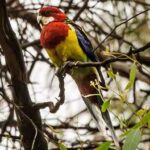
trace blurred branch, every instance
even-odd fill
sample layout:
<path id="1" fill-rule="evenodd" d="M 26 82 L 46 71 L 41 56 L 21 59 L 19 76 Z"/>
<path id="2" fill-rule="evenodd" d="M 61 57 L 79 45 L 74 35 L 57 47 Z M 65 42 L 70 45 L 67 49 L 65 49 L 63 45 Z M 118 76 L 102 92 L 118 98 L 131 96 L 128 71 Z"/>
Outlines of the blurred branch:
<path id="1" fill-rule="evenodd" d="M 13 1 L 17 4 L 14 4 L 18 7 L 17 8 L 13 8 L 10 6 L 12 6 L 9 2 L 8 5 L 9 7 L 8 12 L 11 18 L 18 18 L 23 19 L 23 20 L 28 22 L 29 23 L 34 27 L 39 30 L 40 30 L 40 27 L 38 23 L 37 24 L 37 19 L 35 13 L 30 12 L 24 8 L 24 7 L 20 2 L 19 0 L 18 0 Z"/>
<path id="2" fill-rule="evenodd" d="M 9 127 L 10 121 L 11 123 L 13 118 L 14 112 L 13 113 L 14 109 L 12 108 L 10 108 L 10 110 L 9 115 L 7 119 L 3 124 L 1 128 L 0 139 L 0 143 L 1 141 L 3 136 L 1 135 L 5 135 L 4 134 L 7 128 L 8 125 Z"/>
<path id="3" fill-rule="evenodd" d="M 119 72 L 120 75 L 123 76 L 127 78 L 129 78 L 130 69 L 132 64 L 128 64 L 128 65 L 122 62 L 115 62 L 111 64 L 114 71 Z M 140 80 L 148 84 L 150 84 L 150 82 L 149 77 L 145 76 L 144 74 L 137 70 L 136 77 L 137 80 Z"/>
<path id="4" fill-rule="evenodd" d="M 134 50 L 130 50 L 127 54 L 128 55 L 134 54 L 145 51 L 146 49 L 150 48 L 150 42 L 144 45 L 144 46 L 133 51 Z"/>
<path id="5" fill-rule="evenodd" d="M 144 13 L 145 13 L 150 10 L 150 9 L 147 9 L 143 11 L 135 15 L 134 15 L 128 19 L 127 19 L 114 27 L 112 31 L 103 39 L 93 51 L 95 52 L 106 40 L 117 28 L 126 23 L 140 15 Z"/>
<path id="6" fill-rule="evenodd" d="M 68 129 L 81 130 L 87 130 L 91 132 L 98 132 L 98 131 L 97 127 L 93 128 L 95 127 L 85 126 L 74 126 L 68 123 L 63 122 L 61 125 L 58 125 L 50 126 L 54 129 Z M 44 125 L 45 128 L 49 128 L 49 126 L 45 124 Z"/>
<path id="7" fill-rule="evenodd" d="M 73 19 L 73 21 L 76 21 L 81 14 L 86 8 L 86 7 L 88 4 L 89 0 L 86 0 L 84 3 L 84 4 L 80 9 Z"/>
<path id="8" fill-rule="evenodd" d="M 16 136 L 5 134 L 0 134 L 0 137 L 12 138 L 12 140 L 20 140 L 21 138 L 21 136 Z"/>
<path id="9" fill-rule="evenodd" d="M 23 44 L 21 47 L 24 49 L 28 47 L 39 46 L 40 46 L 40 40 L 34 40 L 34 41 Z M 42 48 L 42 47 L 41 46 L 41 48 Z"/>

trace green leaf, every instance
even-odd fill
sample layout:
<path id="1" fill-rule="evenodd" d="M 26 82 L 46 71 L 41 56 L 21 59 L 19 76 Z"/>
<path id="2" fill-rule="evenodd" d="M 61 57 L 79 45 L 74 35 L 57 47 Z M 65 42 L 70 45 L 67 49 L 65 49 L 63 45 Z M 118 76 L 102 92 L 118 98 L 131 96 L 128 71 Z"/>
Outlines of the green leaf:
<path id="1" fill-rule="evenodd" d="M 101 111 L 104 112 L 109 108 L 110 104 L 110 100 L 105 100 L 102 105 L 101 107 L 102 107 Z"/>
<path id="2" fill-rule="evenodd" d="M 143 109 L 139 109 L 136 113 L 137 116 L 141 117 L 145 114 L 147 110 L 142 108 Z"/>
<path id="3" fill-rule="evenodd" d="M 129 81 L 125 89 L 126 90 L 131 90 L 131 89 L 133 86 L 136 75 L 136 72 L 137 68 L 135 62 L 134 62 L 131 67 L 129 79 Z"/>
<path id="4" fill-rule="evenodd" d="M 150 111 L 147 113 L 146 113 L 139 123 L 136 124 L 133 128 L 135 129 L 140 128 L 145 125 L 145 124 L 150 122 Z"/>
<path id="5" fill-rule="evenodd" d="M 107 71 L 108 76 L 113 79 L 117 78 L 116 77 L 114 73 L 113 72 L 112 68 L 108 68 L 110 69 Z"/>
<path id="6" fill-rule="evenodd" d="M 108 150 L 111 144 L 111 142 L 109 141 L 105 142 L 104 143 L 99 145 L 95 150 Z"/>
<path id="7" fill-rule="evenodd" d="M 132 129 L 128 134 L 126 138 L 123 146 L 123 150 L 136 150 L 137 147 L 141 139 L 141 133 L 139 128 L 137 129 Z"/>
<path id="8" fill-rule="evenodd" d="M 67 150 L 66 146 L 62 143 L 60 143 L 59 146 L 60 150 Z"/>
<path id="9" fill-rule="evenodd" d="M 140 128 L 146 124 L 147 122 L 149 125 L 150 121 L 150 111 L 148 112 L 144 115 L 144 117 L 140 120 L 141 121 L 135 124 L 137 125 L 135 125 L 129 130 L 125 132 L 120 136 L 123 137 L 127 135 L 132 131 L 130 130 L 136 130 Z"/>
<path id="10" fill-rule="evenodd" d="M 150 111 L 148 112 L 144 115 L 144 116 L 141 121 L 143 125 L 146 123 L 148 123 L 150 120 Z"/>

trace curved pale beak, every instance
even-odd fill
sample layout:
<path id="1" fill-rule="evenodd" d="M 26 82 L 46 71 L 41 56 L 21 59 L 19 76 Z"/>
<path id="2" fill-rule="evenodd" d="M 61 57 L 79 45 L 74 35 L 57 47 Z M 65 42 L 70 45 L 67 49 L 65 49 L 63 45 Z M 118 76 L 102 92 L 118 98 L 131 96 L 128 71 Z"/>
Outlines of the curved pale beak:
<path id="1" fill-rule="evenodd" d="M 41 15 L 38 15 L 37 17 L 37 21 L 42 29 L 43 26 L 43 21 L 41 20 L 43 20 Z"/>

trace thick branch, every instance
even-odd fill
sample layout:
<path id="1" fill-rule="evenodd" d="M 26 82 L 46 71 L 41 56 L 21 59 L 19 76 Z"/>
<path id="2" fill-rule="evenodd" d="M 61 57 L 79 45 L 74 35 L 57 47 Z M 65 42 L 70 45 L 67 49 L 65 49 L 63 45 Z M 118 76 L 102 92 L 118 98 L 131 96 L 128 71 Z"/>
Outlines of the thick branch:
<path id="1" fill-rule="evenodd" d="M 6 5 L 5 0 L 1 0 L 0 3 L 0 43 L 5 55 L 6 62 L 10 72 L 12 81 L 12 85 L 15 109 L 17 115 L 17 119 L 18 125 L 22 139 L 24 148 L 27 150 L 33 149 L 34 150 L 40 149 L 41 150 L 47 150 L 47 144 L 43 134 L 41 133 L 42 127 L 41 118 L 38 110 L 34 110 L 32 107 L 32 102 L 30 98 L 26 82 L 26 72 L 22 54 L 21 49 L 14 33 L 10 25 L 7 14 L 6 9 Z"/>

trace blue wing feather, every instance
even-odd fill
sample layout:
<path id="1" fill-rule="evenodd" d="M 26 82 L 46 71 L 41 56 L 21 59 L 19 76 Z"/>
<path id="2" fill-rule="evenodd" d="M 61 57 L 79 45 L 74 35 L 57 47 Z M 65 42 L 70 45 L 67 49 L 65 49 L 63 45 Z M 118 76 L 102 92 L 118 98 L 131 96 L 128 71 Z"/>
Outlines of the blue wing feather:
<path id="1" fill-rule="evenodd" d="M 78 40 L 81 47 L 85 53 L 91 61 L 95 62 L 99 61 L 95 55 L 92 50 L 93 50 L 93 48 L 91 43 L 84 32 L 82 30 L 79 26 L 72 22 L 70 24 L 75 28 Z M 105 87 L 105 81 L 101 72 L 100 67 L 96 67 L 100 77 L 101 81 L 101 85 Z"/>
<path id="2" fill-rule="evenodd" d="M 74 29 L 75 28 L 78 40 L 79 43 L 81 47 L 86 54 L 90 60 L 95 61 L 96 61 L 96 57 L 93 52 L 92 53 L 93 48 L 91 43 L 84 32 L 82 30 L 80 27 L 73 23 L 70 25 L 73 25 Z"/>

